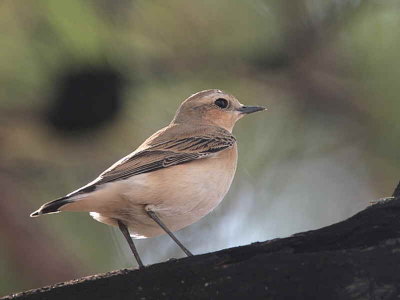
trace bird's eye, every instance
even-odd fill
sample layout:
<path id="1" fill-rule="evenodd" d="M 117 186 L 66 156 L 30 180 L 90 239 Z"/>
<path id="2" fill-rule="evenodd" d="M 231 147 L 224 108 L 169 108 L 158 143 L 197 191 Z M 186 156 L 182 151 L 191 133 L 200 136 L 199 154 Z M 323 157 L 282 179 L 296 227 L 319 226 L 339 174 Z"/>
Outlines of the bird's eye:
<path id="1" fill-rule="evenodd" d="M 217 98 L 219 99 L 215 100 L 214 104 L 215 102 L 215 106 L 216 105 L 221 108 L 226 108 L 228 106 L 228 102 L 227 100 L 222 98 Z"/>

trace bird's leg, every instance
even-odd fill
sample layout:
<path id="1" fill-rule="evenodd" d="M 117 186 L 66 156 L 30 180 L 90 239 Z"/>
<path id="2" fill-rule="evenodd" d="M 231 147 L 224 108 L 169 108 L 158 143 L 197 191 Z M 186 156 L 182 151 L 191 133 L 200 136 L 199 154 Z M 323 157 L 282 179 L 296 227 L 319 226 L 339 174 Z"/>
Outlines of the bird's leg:
<path id="1" fill-rule="evenodd" d="M 150 210 L 146 210 L 146 211 L 150 218 L 151 218 L 168 234 L 183 251 L 188 256 L 193 256 L 193 254 L 177 239 L 174 235 L 166 226 L 160 219 L 156 214 L 156 213 Z"/>
<path id="2" fill-rule="evenodd" d="M 144 265 L 141 260 L 138 252 L 131 237 L 127 228 L 125 224 L 119 220 L 117 220 L 118 225 L 120 230 L 124 236 L 130 247 L 132 251 L 139 266 L 139 270 L 140 269 L 144 268 Z"/>

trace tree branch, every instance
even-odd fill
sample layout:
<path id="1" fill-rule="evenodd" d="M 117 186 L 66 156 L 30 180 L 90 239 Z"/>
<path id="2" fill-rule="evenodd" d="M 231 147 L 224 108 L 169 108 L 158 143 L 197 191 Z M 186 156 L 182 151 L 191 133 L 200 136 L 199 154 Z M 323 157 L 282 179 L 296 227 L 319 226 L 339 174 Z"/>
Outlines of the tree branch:
<path id="1" fill-rule="evenodd" d="M 44 288 L 9 296 L 2 299 L 98 299 L 246 299 L 395 299 L 400 293 L 400 201 L 397 187 L 394 198 L 388 198 L 373 205 L 344 221 L 318 230 L 305 232 L 286 238 L 256 243 L 249 245 L 152 265 L 142 270 L 122 270 L 88 277 Z"/>

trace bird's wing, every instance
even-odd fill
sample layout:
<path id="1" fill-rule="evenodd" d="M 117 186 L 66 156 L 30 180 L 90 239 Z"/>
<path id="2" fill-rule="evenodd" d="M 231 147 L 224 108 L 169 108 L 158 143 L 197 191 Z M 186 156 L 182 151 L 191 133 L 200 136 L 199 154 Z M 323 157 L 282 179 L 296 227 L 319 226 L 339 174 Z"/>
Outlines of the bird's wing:
<path id="1" fill-rule="evenodd" d="M 147 149 L 139 152 L 128 158 L 112 168 L 108 170 L 101 175 L 101 179 L 99 183 L 104 183 L 116 180 L 126 179 L 131 176 L 154 171 L 160 169 L 192 161 L 198 159 L 208 157 L 214 153 L 224 150 L 233 146 L 236 140 L 233 136 L 220 137 L 202 136 L 196 137 L 187 137 L 159 143 L 151 146 Z"/>
<path id="2" fill-rule="evenodd" d="M 105 171 L 94 181 L 88 185 L 68 195 L 69 196 L 90 192 L 95 190 L 97 186 L 102 184 L 125 179 L 136 175 L 150 172 L 199 159 L 209 157 L 220 151 L 230 148 L 235 144 L 236 140 L 231 134 L 220 136 L 210 136 L 206 135 L 185 137 L 161 142 L 151 145 L 148 148 L 130 155 L 121 160 Z"/>

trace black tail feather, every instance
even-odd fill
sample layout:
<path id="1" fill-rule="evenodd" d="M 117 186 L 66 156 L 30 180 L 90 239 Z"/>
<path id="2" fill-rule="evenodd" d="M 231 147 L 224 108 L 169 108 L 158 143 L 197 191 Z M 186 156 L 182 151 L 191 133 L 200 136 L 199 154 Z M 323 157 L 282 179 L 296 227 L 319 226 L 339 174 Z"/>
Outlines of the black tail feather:
<path id="1" fill-rule="evenodd" d="M 58 209 L 66 204 L 73 202 L 67 198 L 69 197 L 64 197 L 57 199 L 50 202 L 46 203 L 40 207 L 37 211 L 34 212 L 29 216 L 34 217 L 44 214 L 55 213 L 59 212 L 59 210 Z"/>

